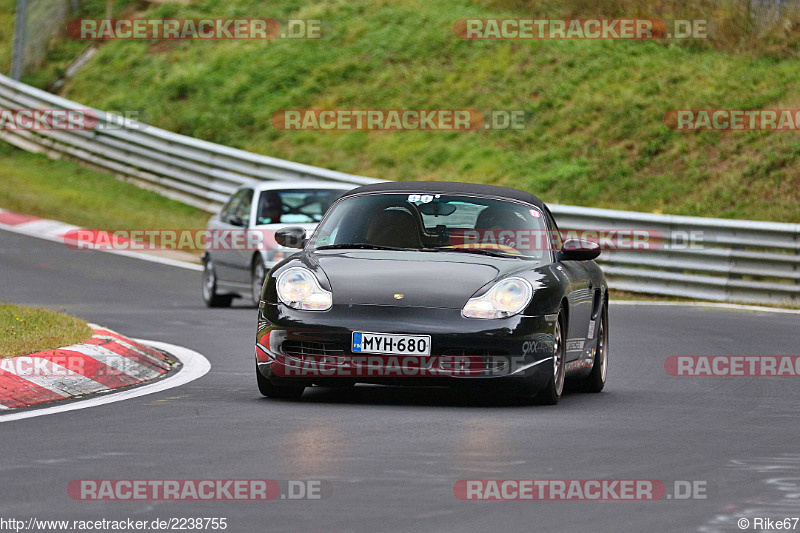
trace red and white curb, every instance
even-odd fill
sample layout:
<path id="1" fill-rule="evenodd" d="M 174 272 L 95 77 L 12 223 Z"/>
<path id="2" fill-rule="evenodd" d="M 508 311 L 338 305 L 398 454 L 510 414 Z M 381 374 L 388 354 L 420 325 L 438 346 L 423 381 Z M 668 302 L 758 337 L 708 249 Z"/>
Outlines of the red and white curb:
<path id="1" fill-rule="evenodd" d="M 64 402 L 55 402 L 50 406 L 45 405 L 31 409 L 18 409 L 0 410 L 0 423 L 50 415 L 85 409 L 136 398 L 168 390 L 191 382 L 202 377 L 210 371 L 210 363 L 203 355 L 184 347 L 157 341 L 134 339 L 137 343 L 145 345 L 167 352 L 182 364 L 180 371 L 171 373 L 160 379 L 138 386 L 115 391 L 108 394 L 94 394 L 78 401 Z"/>
<path id="2" fill-rule="evenodd" d="M 68 238 L 70 234 L 74 236 L 76 231 L 83 229 L 77 226 L 57 221 L 11 212 L 0 208 L 0 229 L 11 232 L 26 235 L 67 245 L 75 240 Z M 192 270 L 201 271 L 203 266 L 193 263 L 126 250 L 111 250 L 100 248 L 95 251 L 115 254 Z M 90 246 L 86 243 L 81 244 L 85 246 Z"/>
<path id="3" fill-rule="evenodd" d="M 5 410 L 36 405 L 84 396 L 139 384 L 161 377 L 179 366 L 179 361 L 159 351 L 127 338 L 111 330 L 95 325 L 90 325 L 94 332 L 92 338 L 82 343 L 28 355 L 0 359 L 0 409 Z"/>

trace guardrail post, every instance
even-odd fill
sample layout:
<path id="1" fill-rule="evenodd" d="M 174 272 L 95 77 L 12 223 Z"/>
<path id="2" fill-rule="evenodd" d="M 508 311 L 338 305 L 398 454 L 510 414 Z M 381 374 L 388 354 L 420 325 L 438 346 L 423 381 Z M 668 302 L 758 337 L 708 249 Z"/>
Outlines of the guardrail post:
<path id="1" fill-rule="evenodd" d="M 25 52 L 25 38 L 27 19 L 27 0 L 18 0 L 15 15 L 14 39 L 12 55 L 11 78 L 18 81 L 21 79 L 23 73 Z"/>
<path id="2" fill-rule="evenodd" d="M 797 260 L 794 265 L 794 269 L 796 272 L 800 272 L 800 246 L 796 246 L 795 251 L 795 255 L 797 255 Z M 794 238 L 796 244 L 800 245 L 800 233 L 795 233 Z M 800 278 L 795 279 L 795 284 L 800 285 Z"/>
<path id="3" fill-rule="evenodd" d="M 732 256 L 729 262 L 729 266 L 728 279 L 734 279 L 739 280 L 743 279 L 743 275 L 737 274 L 732 273 L 732 270 L 736 262 L 736 261 Z M 736 244 L 731 246 L 731 250 L 746 250 L 745 246 Z"/>

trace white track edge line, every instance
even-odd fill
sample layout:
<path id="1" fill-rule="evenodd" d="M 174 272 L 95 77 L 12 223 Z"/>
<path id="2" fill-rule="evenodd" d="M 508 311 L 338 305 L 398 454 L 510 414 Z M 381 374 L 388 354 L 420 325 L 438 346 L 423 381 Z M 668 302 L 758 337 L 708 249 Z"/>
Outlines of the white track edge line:
<path id="1" fill-rule="evenodd" d="M 165 351 L 179 360 L 184 365 L 177 373 L 154 383 L 148 384 L 118 392 L 111 392 L 103 395 L 76 401 L 66 404 L 47 407 L 16 413 L 11 409 L 9 414 L 0 414 L 0 423 L 83 409 L 139 397 L 163 391 L 180 386 L 200 378 L 209 372 L 211 366 L 209 361 L 201 354 L 187 348 L 162 342 L 137 339 L 133 340 Z"/>
<path id="2" fill-rule="evenodd" d="M 166 265 L 197 271 L 203 271 L 203 266 L 192 263 L 154 256 L 146 254 L 122 250 L 109 250 L 88 248 L 83 251 L 91 251 L 123 256 Z M 66 246 L 63 239 L 47 235 L 37 233 L 13 226 L 4 224 L 0 224 L 0 230 L 1 230 L 58 243 Z"/>

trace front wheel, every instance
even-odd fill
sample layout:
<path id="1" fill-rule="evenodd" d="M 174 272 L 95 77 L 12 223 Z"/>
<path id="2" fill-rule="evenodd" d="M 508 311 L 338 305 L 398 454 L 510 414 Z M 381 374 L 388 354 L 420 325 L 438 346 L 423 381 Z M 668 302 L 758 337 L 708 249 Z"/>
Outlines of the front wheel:
<path id="1" fill-rule="evenodd" d="M 534 399 L 536 403 L 547 405 L 554 405 L 558 403 L 563 393 L 565 380 L 565 363 L 566 349 L 563 336 L 566 329 L 566 325 L 563 312 L 559 312 L 554 331 L 553 352 L 553 374 L 544 390 L 538 393 Z"/>
<path id="2" fill-rule="evenodd" d="M 210 258 L 204 262 L 204 266 L 202 284 L 202 291 L 203 299 L 207 307 L 213 308 L 222 307 L 230 307 L 234 296 L 229 295 L 221 295 L 217 294 L 217 280 L 214 265 Z"/>
<path id="3" fill-rule="evenodd" d="M 296 400 L 300 398 L 305 390 L 305 386 L 277 386 L 271 383 L 262 374 L 256 367 L 256 375 L 259 392 L 264 396 L 271 398 L 277 399 Z"/>
<path id="4" fill-rule="evenodd" d="M 584 391 L 594 393 L 598 393 L 603 390 L 607 379 L 608 359 L 608 311 L 606 306 L 601 311 L 597 334 L 597 346 L 592 370 L 589 376 L 581 382 Z"/>

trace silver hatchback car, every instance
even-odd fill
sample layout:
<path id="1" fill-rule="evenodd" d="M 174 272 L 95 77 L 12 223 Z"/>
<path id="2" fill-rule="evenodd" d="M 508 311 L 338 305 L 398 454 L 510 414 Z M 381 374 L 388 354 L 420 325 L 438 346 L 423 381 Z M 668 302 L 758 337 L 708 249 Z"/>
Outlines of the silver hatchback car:
<path id="1" fill-rule="evenodd" d="M 210 218 L 207 227 L 209 234 L 223 235 L 239 233 L 240 245 L 224 246 L 207 246 L 202 258 L 204 268 L 203 272 L 202 293 L 206 305 L 210 307 L 228 307 L 235 297 L 251 298 L 257 305 L 266 274 L 275 264 L 298 250 L 279 247 L 270 239 L 258 239 L 262 246 L 248 245 L 254 241 L 240 238 L 249 233 L 256 237 L 271 235 L 280 228 L 288 226 L 301 226 L 310 236 L 331 204 L 354 186 L 341 183 L 313 181 L 297 181 L 293 182 L 260 182 L 243 186 L 236 190 L 219 212 Z"/>

